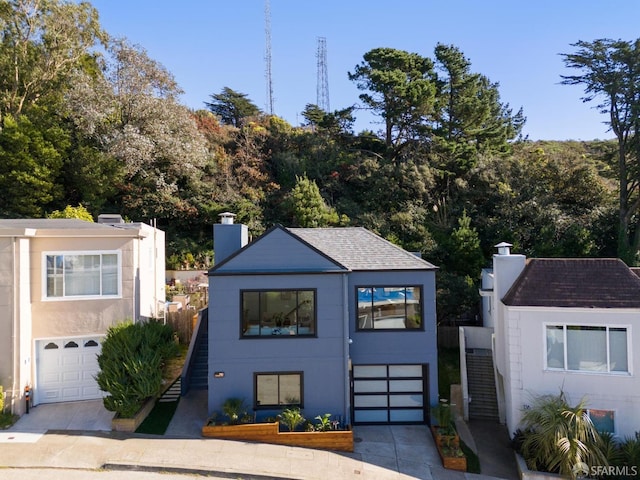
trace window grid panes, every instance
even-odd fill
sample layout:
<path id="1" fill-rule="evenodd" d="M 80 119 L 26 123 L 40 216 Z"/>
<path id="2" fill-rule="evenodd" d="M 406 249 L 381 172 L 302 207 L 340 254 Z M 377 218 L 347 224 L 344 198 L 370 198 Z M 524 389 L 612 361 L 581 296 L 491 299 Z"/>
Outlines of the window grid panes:
<path id="1" fill-rule="evenodd" d="M 302 406 L 302 373 L 296 372 L 288 372 L 284 373 L 255 373 L 255 404 L 256 408 L 264 408 L 288 406 Z"/>
<path id="2" fill-rule="evenodd" d="M 56 254 L 46 255 L 46 298 L 87 297 L 114 296 L 119 295 L 119 280 L 118 253 L 93 253 L 91 254 Z"/>
<path id="3" fill-rule="evenodd" d="M 316 290 L 272 290 L 268 291 L 241 291 L 242 316 L 242 323 L 241 328 L 243 337 L 261 337 L 278 338 L 296 336 L 312 336 L 316 334 Z"/>
<path id="4" fill-rule="evenodd" d="M 357 287 L 357 294 L 358 309 L 357 318 L 357 330 L 418 330 L 423 328 L 421 301 L 421 286 L 402 286 L 384 287 Z"/>
<path id="5" fill-rule="evenodd" d="M 546 365 L 548 369 L 588 372 L 628 372 L 627 333 L 627 328 L 599 326 L 561 325 L 547 325 L 546 330 Z"/>

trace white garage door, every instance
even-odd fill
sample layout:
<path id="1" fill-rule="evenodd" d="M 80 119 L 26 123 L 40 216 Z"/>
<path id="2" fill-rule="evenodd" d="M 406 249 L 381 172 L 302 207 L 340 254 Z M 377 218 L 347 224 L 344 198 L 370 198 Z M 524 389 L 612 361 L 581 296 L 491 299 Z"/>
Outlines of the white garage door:
<path id="1" fill-rule="evenodd" d="M 99 389 L 94 377 L 99 371 L 97 356 L 100 352 L 102 336 L 93 337 L 76 337 L 63 339 L 37 340 L 37 377 L 38 381 L 35 400 L 39 403 L 46 403 L 95 399 L 103 398 L 103 393 Z"/>
<path id="2" fill-rule="evenodd" d="M 352 386 L 353 424 L 360 424 L 424 423 L 426 418 L 426 409 L 428 396 L 426 391 L 428 370 L 427 365 L 354 365 L 352 373 Z"/>

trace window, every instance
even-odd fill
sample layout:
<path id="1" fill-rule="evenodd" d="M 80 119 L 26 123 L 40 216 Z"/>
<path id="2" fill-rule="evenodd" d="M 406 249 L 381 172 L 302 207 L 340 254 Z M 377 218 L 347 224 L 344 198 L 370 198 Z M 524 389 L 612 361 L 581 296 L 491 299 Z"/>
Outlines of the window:
<path id="1" fill-rule="evenodd" d="M 357 287 L 358 314 L 357 325 L 357 330 L 398 329 L 418 330 L 423 328 L 421 301 L 421 287 L 415 286 L 403 286 L 399 287 Z"/>
<path id="2" fill-rule="evenodd" d="M 241 331 L 243 337 L 262 337 L 311 336 L 316 334 L 316 294 L 315 290 L 271 290 L 267 291 L 241 291 L 242 319 Z"/>
<path id="3" fill-rule="evenodd" d="M 303 374 L 300 372 L 283 372 L 279 373 L 255 373 L 255 408 L 263 408 L 289 406 L 303 406 L 302 397 Z"/>
<path id="4" fill-rule="evenodd" d="M 588 415 L 597 431 L 601 433 L 605 432 L 613 434 L 615 433 L 614 426 L 614 412 L 609 410 L 588 409 Z"/>
<path id="5" fill-rule="evenodd" d="M 547 368 L 574 371 L 601 372 L 628 372 L 627 335 L 627 329 L 619 327 L 567 325 L 546 325 L 546 358 Z"/>
<path id="6" fill-rule="evenodd" d="M 75 253 L 65 253 L 45 254 L 45 272 L 46 298 L 73 298 L 102 297 L 106 296 L 113 297 L 120 295 L 120 261 L 118 252 L 79 254 Z"/>

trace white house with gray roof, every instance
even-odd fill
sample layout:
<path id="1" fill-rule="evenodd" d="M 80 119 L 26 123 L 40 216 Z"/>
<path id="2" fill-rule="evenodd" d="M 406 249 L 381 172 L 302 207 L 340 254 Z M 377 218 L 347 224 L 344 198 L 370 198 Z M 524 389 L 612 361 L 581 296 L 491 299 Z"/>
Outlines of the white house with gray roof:
<path id="1" fill-rule="evenodd" d="M 362 424 L 425 423 L 429 418 L 429 407 L 438 400 L 435 301 L 435 266 L 363 228 L 293 228 L 275 227 L 248 245 L 247 226 L 232 223 L 232 217 L 223 217 L 223 223 L 214 225 L 214 251 L 216 264 L 209 272 L 209 412 L 220 412 L 225 399 L 242 397 L 259 418 L 273 416 L 289 406 L 299 406 L 308 420 L 328 412 L 345 423 Z"/>

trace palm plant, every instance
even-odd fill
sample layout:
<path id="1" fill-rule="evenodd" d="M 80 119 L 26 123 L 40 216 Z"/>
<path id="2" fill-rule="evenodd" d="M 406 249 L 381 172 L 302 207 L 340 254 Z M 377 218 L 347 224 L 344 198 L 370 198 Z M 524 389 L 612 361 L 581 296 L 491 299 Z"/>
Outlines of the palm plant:
<path id="1" fill-rule="evenodd" d="M 298 407 L 294 407 L 283 410 L 281 414 L 278 416 L 280 423 L 284 424 L 290 432 L 293 432 L 299 425 L 303 424 L 306 420 Z"/>
<path id="2" fill-rule="evenodd" d="M 576 472 L 574 467 L 584 464 L 589 467 L 597 465 L 608 465 L 602 440 L 590 419 L 586 407 L 586 400 L 582 399 L 576 406 L 570 406 L 563 391 L 558 395 L 544 395 L 536 398 L 531 408 L 525 411 L 522 418 L 523 430 L 527 432 L 522 443 L 522 451 L 527 464 L 531 469 L 555 472 L 575 478 Z"/>

